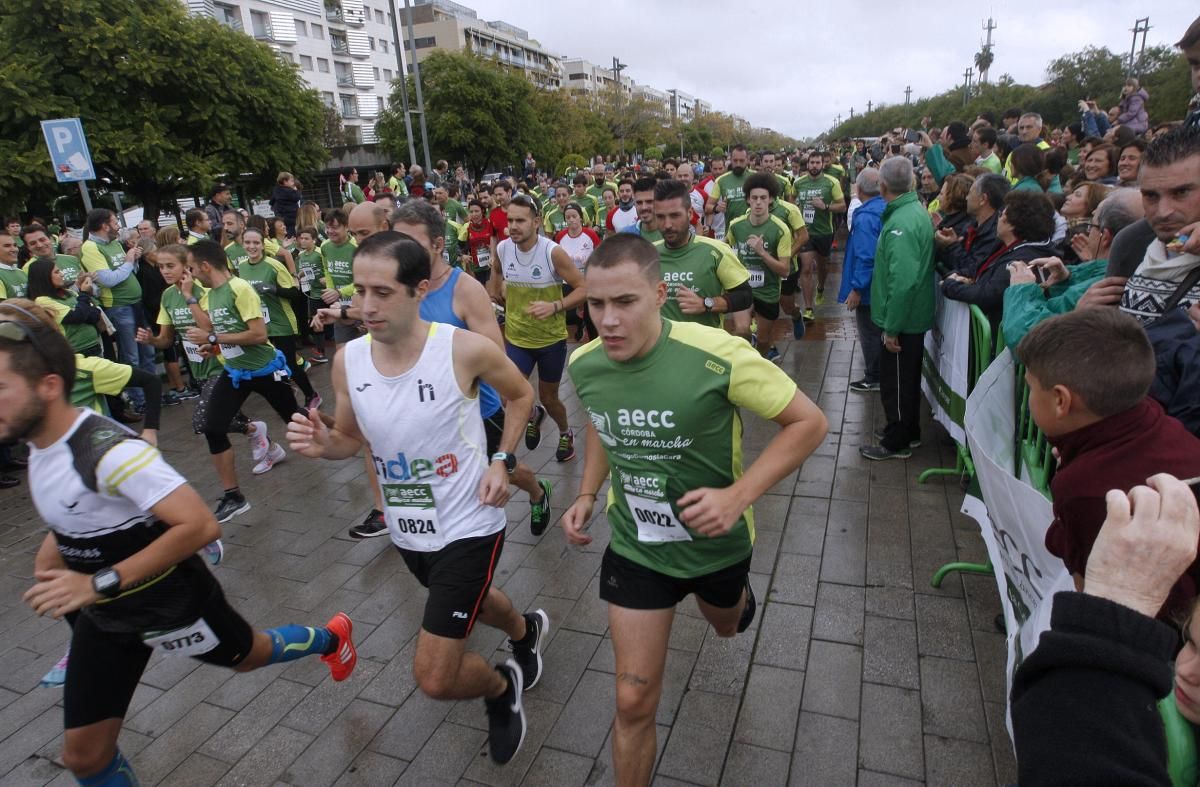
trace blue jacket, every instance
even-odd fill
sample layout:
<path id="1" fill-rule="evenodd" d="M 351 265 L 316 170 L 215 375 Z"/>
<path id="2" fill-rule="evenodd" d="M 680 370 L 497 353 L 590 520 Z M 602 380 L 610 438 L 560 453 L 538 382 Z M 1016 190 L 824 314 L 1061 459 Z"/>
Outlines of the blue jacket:
<path id="1" fill-rule="evenodd" d="M 862 305 L 871 303 L 870 295 L 876 250 L 882 227 L 882 214 L 886 204 L 882 197 L 875 196 L 865 202 L 855 210 L 852 227 L 844 254 L 844 263 L 839 294 L 839 302 L 845 302 L 852 290 L 856 290 L 860 295 Z"/>

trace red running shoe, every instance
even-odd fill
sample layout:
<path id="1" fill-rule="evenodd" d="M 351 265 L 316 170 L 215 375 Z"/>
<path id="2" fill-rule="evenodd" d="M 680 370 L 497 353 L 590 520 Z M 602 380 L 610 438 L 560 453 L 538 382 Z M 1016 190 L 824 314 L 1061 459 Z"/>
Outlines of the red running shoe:
<path id="1" fill-rule="evenodd" d="M 357 653 L 352 638 L 352 621 L 344 612 L 338 612 L 325 626 L 338 637 L 338 645 L 335 651 L 320 657 L 330 668 L 332 677 L 335 682 L 340 682 L 348 678 L 355 668 L 357 661 Z"/>

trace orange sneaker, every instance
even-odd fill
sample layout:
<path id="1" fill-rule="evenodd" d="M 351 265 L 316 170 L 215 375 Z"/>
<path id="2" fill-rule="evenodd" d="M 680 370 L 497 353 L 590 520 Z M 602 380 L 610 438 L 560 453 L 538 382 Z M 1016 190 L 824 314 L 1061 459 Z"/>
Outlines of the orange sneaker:
<path id="1" fill-rule="evenodd" d="M 357 663 L 357 653 L 352 638 L 352 621 L 344 612 L 338 612 L 325 626 L 338 637 L 338 646 L 334 652 L 320 656 L 321 660 L 329 666 L 333 680 L 337 682 L 343 681 L 351 675 Z"/>

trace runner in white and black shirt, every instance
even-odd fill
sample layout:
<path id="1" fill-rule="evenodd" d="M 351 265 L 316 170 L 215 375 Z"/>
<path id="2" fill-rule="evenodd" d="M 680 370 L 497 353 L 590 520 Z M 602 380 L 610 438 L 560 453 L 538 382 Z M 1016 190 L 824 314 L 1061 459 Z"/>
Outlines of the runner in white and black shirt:
<path id="1" fill-rule="evenodd" d="M 75 375 L 74 353 L 64 336 L 40 323 L 28 313 L 0 304 L 0 441 L 27 440 L 30 447 L 29 474 L 32 499 L 50 530 L 34 558 L 35 582 L 23 598 L 39 615 L 66 616 L 74 627 L 64 693 L 65 735 L 63 761 L 82 784 L 137 784 L 129 764 L 116 747 L 122 719 L 153 649 L 244 671 L 309 655 L 320 655 L 338 681 L 348 678 L 356 662 L 349 617 L 339 612 L 325 627 L 285 626 L 257 633 L 226 601 L 220 586 L 196 552 L 220 534 L 218 523 L 194 489 L 163 460 L 157 449 L 109 418 L 73 407 L 67 398 Z"/>

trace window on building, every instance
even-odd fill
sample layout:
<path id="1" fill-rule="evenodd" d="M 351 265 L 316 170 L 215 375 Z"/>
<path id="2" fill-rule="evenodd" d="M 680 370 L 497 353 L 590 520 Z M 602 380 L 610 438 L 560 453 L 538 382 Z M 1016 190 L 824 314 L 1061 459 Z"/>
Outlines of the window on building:
<path id="1" fill-rule="evenodd" d="M 315 23 L 311 23 L 311 33 L 313 38 L 320 40 L 324 40 L 324 29 L 322 25 Z"/>
<path id="2" fill-rule="evenodd" d="M 359 144 L 361 141 L 361 127 L 357 125 L 353 125 L 349 126 L 345 126 L 344 129 L 350 144 Z"/>
<path id="3" fill-rule="evenodd" d="M 389 45 L 387 40 L 381 38 L 378 42 L 379 43 L 380 51 L 384 53 L 389 53 Z"/>
<path id="4" fill-rule="evenodd" d="M 252 35 L 256 38 L 270 38 L 270 24 L 269 17 L 266 13 L 252 10 L 250 13 L 251 21 Z"/>
<path id="5" fill-rule="evenodd" d="M 281 51 L 276 53 L 282 61 L 295 64 L 295 59 L 291 52 Z"/>
<path id="6" fill-rule="evenodd" d="M 300 55 L 300 62 L 302 70 L 309 71 L 313 71 L 313 60 L 311 56 L 305 55 Z"/>
<path id="7" fill-rule="evenodd" d="M 329 60 L 324 58 L 317 58 L 317 68 L 319 72 L 324 73 L 329 73 L 330 67 Z"/>
<path id="8" fill-rule="evenodd" d="M 373 74 L 375 81 L 379 81 L 381 78 L 381 73 L 379 67 L 373 67 Z"/>
<path id="9" fill-rule="evenodd" d="M 376 45 L 374 37 L 368 37 L 368 44 L 370 51 L 376 51 Z"/>
<path id="10" fill-rule="evenodd" d="M 341 113 L 343 117 L 358 117 L 355 97 L 354 95 L 339 94 Z"/>
<path id="11" fill-rule="evenodd" d="M 222 24 L 239 31 L 243 30 L 243 25 L 240 11 L 238 8 L 220 4 L 214 4 L 214 17 Z"/>
<path id="12" fill-rule="evenodd" d="M 384 79 L 389 82 L 393 79 L 393 72 L 389 69 L 383 69 Z"/>
<path id="13" fill-rule="evenodd" d="M 324 91 L 321 95 L 322 102 L 327 106 L 332 107 L 336 107 L 336 102 L 334 94 L 332 92 Z"/>
<path id="14" fill-rule="evenodd" d="M 379 8 L 374 10 L 375 19 L 378 24 L 385 24 L 385 19 L 384 14 Z"/>
<path id="15" fill-rule="evenodd" d="M 302 20 L 296 19 L 298 20 L 294 20 L 295 26 L 295 32 L 298 37 L 308 37 L 307 24 Z"/>
<path id="16" fill-rule="evenodd" d="M 340 62 L 335 62 L 335 75 L 337 80 L 340 85 L 346 85 L 353 84 L 353 76 L 351 68 L 348 64 Z"/>
<path id="17" fill-rule="evenodd" d="M 580 80 L 587 80 L 588 76 L 582 72 L 573 73 L 568 76 L 568 79 L 573 81 Z"/>
<path id="18" fill-rule="evenodd" d="M 415 45 L 417 49 L 436 47 L 436 36 L 431 36 L 429 37 L 421 37 L 415 39 Z"/>

